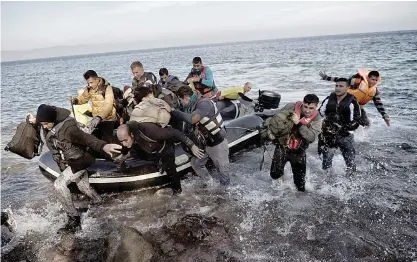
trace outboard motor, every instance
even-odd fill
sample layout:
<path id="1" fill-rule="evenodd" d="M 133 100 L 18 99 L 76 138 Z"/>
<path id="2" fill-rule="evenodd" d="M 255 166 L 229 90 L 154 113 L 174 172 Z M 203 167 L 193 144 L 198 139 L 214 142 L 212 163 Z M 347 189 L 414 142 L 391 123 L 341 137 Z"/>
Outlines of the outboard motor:
<path id="1" fill-rule="evenodd" d="M 272 91 L 265 90 L 263 91 L 259 90 L 259 93 L 258 102 L 255 106 L 254 110 L 256 111 L 254 112 L 263 112 L 264 109 L 274 109 L 279 107 L 279 104 L 281 99 L 281 95 L 276 92 Z"/>

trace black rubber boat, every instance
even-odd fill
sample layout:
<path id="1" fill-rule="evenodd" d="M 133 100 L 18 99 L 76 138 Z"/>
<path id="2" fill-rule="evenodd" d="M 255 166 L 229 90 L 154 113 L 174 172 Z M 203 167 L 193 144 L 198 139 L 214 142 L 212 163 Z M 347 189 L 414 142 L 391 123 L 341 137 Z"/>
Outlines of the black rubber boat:
<path id="1" fill-rule="evenodd" d="M 168 179 L 165 172 L 160 172 L 154 162 L 136 159 L 131 159 L 127 160 L 122 164 L 103 159 L 97 159 L 95 164 L 88 168 L 89 178 L 90 184 L 99 192 L 118 192 L 156 186 L 162 186 L 168 183 Z M 269 91 L 268 97 L 275 96 L 276 100 L 271 104 L 262 104 L 262 95 L 259 96 L 259 101 L 257 106 L 261 105 L 262 111 L 258 109 L 252 114 L 243 116 L 226 122 L 225 127 L 227 134 L 227 138 L 229 145 L 230 154 L 253 147 L 257 147 L 261 146 L 261 141 L 258 129 L 263 123 L 266 118 L 271 115 L 277 110 L 280 100 L 280 95 Z M 41 156 L 39 160 L 39 167 L 43 175 L 53 182 L 60 174 L 59 168 L 53 159 L 51 153 L 48 151 Z M 176 145 L 176 163 L 178 172 L 186 172 L 191 167 L 190 160 L 190 154 L 183 149 L 181 145 Z M 71 186 L 71 191 L 75 188 Z"/>

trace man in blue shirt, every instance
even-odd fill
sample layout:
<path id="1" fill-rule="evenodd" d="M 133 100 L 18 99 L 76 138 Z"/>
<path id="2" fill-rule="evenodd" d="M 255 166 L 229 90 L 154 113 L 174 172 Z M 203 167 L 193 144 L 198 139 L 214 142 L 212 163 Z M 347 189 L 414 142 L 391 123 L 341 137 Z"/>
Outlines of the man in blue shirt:
<path id="1" fill-rule="evenodd" d="M 184 82 L 187 84 L 190 84 L 191 87 L 200 93 L 203 97 L 207 98 L 211 98 L 217 93 L 217 89 L 215 85 L 213 74 L 211 70 L 208 66 L 203 65 L 200 57 L 194 57 L 192 64 L 194 65 Z"/>

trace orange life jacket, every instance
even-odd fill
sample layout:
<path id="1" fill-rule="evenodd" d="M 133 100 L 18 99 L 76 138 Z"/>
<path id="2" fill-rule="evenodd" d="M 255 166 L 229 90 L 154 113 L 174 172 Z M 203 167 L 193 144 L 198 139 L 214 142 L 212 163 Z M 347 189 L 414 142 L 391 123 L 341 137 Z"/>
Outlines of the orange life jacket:
<path id="1" fill-rule="evenodd" d="M 302 138 L 299 138 L 295 137 L 296 132 L 298 128 L 295 124 L 292 130 L 291 135 L 288 141 L 287 142 L 287 147 L 291 149 L 298 149 L 302 144 Z M 315 110 L 309 117 L 305 117 L 301 118 L 299 123 L 303 125 L 308 125 L 317 115 L 319 110 Z M 304 102 L 298 101 L 297 103 L 296 101 L 294 113 L 298 115 L 299 118 L 301 115 L 301 107 L 303 103 Z"/>
<path id="2" fill-rule="evenodd" d="M 358 87 L 354 89 L 350 88 L 348 89 L 348 93 L 349 93 L 355 96 L 360 106 L 360 108 L 363 108 L 368 102 L 372 100 L 376 93 L 376 88 L 379 83 L 380 83 L 381 79 L 381 77 L 378 78 L 378 80 L 377 84 L 372 87 L 369 87 L 368 81 L 367 79 L 369 71 L 367 70 L 361 70 L 357 73 L 361 76 L 361 79 L 355 79 L 355 83 L 354 84 Z"/>

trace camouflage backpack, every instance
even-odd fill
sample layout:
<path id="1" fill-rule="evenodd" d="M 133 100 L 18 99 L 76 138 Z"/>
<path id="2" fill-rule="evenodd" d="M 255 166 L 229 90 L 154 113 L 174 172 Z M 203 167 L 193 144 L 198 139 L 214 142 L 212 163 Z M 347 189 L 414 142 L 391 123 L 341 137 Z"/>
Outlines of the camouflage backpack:
<path id="1" fill-rule="evenodd" d="M 273 116 L 266 119 L 263 126 L 260 131 L 261 138 L 279 142 L 279 143 L 283 144 L 285 140 L 289 138 L 292 129 L 294 124 L 291 118 L 294 112 L 286 110 L 283 110 Z"/>

